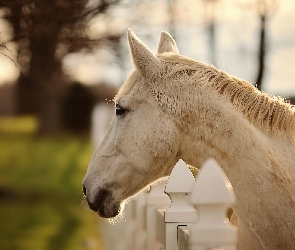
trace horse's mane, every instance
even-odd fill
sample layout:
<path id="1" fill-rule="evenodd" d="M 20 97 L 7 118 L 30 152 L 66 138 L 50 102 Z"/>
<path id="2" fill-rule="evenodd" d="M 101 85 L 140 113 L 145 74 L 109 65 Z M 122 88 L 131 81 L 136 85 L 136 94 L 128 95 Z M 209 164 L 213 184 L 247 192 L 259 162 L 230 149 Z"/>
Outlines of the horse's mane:
<path id="1" fill-rule="evenodd" d="M 295 106 L 288 103 L 281 97 L 271 96 L 260 91 L 248 82 L 229 75 L 211 65 L 200 63 L 190 58 L 174 53 L 164 53 L 157 56 L 164 61 L 176 64 L 172 70 L 171 74 L 181 71 L 193 71 L 192 80 L 197 79 L 205 84 L 207 84 L 209 88 L 221 94 L 223 98 L 228 100 L 247 117 L 250 122 L 268 132 L 276 133 L 280 131 L 287 132 L 291 138 L 295 139 Z"/>

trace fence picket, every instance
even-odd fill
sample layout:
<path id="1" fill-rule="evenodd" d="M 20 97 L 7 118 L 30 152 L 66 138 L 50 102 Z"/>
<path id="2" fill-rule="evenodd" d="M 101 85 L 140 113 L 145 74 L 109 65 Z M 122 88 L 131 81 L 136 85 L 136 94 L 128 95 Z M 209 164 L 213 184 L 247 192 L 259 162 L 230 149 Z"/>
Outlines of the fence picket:
<path id="1" fill-rule="evenodd" d="M 237 241 L 236 228 L 230 224 L 226 216 L 227 209 L 235 203 L 235 197 L 230 182 L 218 164 L 213 159 L 209 159 L 201 168 L 201 170 L 195 180 L 187 166 L 182 160 L 178 162 L 171 173 L 166 184 L 165 193 L 168 194 L 171 200 L 171 204 L 169 208 L 170 201 L 163 191 L 165 182 L 152 186 L 151 192 L 147 194 L 144 192 L 131 199 L 126 209 L 133 209 L 133 211 L 126 212 L 126 221 L 113 226 L 112 230 L 110 226 L 105 226 L 105 230 L 110 230 L 108 234 L 113 234 L 120 235 L 119 231 L 122 230 L 122 235 L 127 236 L 118 242 L 113 242 L 106 249 L 111 250 L 116 249 L 144 250 L 211 250 L 215 249 L 230 250 L 235 250 Z M 134 240 L 130 242 L 123 243 L 128 239 Z M 131 236 L 133 231 L 134 237 Z"/>
<path id="2" fill-rule="evenodd" d="M 134 250 L 141 250 L 146 249 L 146 245 L 145 247 L 147 235 L 146 234 L 146 193 L 144 192 L 140 192 L 136 197 L 135 213 L 136 219 L 136 225 L 135 227 L 136 237 L 134 238 L 135 242 Z"/>
<path id="3" fill-rule="evenodd" d="M 212 159 L 208 159 L 202 167 L 200 172 L 197 177 L 195 186 L 191 196 L 191 201 L 197 209 L 199 214 L 199 218 L 196 224 L 191 228 L 190 237 L 190 250 L 204 250 L 212 249 L 235 250 L 237 240 L 236 233 L 236 229 L 231 225 L 226 217 L 226 213 L 229 207 L 233 205 L 235 201 L 235 196 L 231 184 L 223 171 L 216 161 Z"/>
<path id="4" fill-rule="evenodd" d="M 166 209 L 170 206 L 170 200 L 168 196 L 164 193 L 164 189 L 166 184 L 167 178 L 162 178 L 164 179 L 159 180 L 156 184 L 151 186 L 151 189 L 146 198 L 147 206 L 146 215 L 147 221 L 146 219 L 147 243 L 147 250 L 153 250 L 160 249 L 161 246 L 157 240 L 156 234 L 157 228 L 156 230 L 157 223 L 156 219 L 157 215 L 157 209 L 161 208 Z"/>
<path id="5" fill-rule="evenodd" d="M 188 227 L 186 226 L 178 226 L 177 236 L 178 236 L 177 240 L 177 244 L 178 250 L 188 250 L 189 248 L 189 241 L 190 231 Z"/>
<path id="6" fill-rule="evenodd" d="M 177 227 L 180 225 L 190 225 L 191 223 L 195 223 L 197 218 L 195 209 L 192 204 L 189 203 L 189 195 L 193 189 L 193 187 L 195 180 L 191 172 L 183 160 L 179 160 L 173 169 L 169 177 L 167 182 L 165 191 L 171 199 L 171 206 L 167 209 L 165 213 L 166 231 L 166 245 L 165 243 L 166 250 L 177 250 Z"/>

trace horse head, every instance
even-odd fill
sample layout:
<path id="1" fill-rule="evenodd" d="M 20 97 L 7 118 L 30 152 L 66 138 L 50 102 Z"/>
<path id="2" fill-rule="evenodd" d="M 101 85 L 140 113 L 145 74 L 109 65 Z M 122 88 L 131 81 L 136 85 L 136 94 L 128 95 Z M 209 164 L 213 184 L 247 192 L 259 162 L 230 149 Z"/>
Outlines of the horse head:
<path id="1" fill-rule="evenodd" d="M 132 196 L 152 182 L 169 174 L 172 168 L 179 158 L 178 153 L 180 145 L 180 133 L 176 123 L 170 116 L 161 106 L 161 101 L 165 92 L 162 85 L 167 68 L 167 64 L 162 61 L 155 55 L 136 36 L 130 29 L 128 32 L 128 39 L 131 55 L 135 66 L 135 70 L 122 86 L 115 98 L 115 114 L 103 140 L 95 151 L 90 163 L 85 177 L 83 181 L 83 190 L 90 208 L 95 211 L 102 217 L 110 218 L 116 216 L 120 211 L 120 205 L 123 201 Z M 158 48 L 158 55 L 165 52 L 178 53 L 178 50 L 174 41 L 169 34 L 162 32 Z"/>

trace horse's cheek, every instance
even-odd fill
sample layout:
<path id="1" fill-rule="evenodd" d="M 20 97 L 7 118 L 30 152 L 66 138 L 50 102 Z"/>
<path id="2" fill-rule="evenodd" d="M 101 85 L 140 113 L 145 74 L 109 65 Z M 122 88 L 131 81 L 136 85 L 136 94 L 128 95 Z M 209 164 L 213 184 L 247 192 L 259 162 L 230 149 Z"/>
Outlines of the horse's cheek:
<path id="1" fill-rule="evenodd" d="M 161 125 L 157 131 L 156 136 L 153 141 L 153 147 L 151 147 L 152 151 L 152 155 L 156 158 L 160 159 L 167 160 L 172 157 L 174 157 L 177 152 L 178 147 L 179 135 L 178 131 L 177 130 L 174 126 L 168 123 L 165 123 Z"/>

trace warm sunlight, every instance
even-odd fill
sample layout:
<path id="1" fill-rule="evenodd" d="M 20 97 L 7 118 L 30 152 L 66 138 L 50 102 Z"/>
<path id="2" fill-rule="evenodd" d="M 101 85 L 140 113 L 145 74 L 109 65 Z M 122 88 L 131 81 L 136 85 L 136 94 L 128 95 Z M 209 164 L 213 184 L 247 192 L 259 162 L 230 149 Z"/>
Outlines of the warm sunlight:
<path id="1" fill-rule="evenodd" d="M 19 74 L 19 70 L 15 64 L 12 60 L 12 58 L 9 58 L 9 52 L 7 56 L 5 49 L 1 49 L 3 50 L 0 50 L 0 60 L 1 64 L 0 71 L 0 84 L 13 82 L 14 81 L 16 80 Z M 4 53 L 6 55 L 3 55 Z M 2 52 L 3 54 L 1 54 Z"/>

